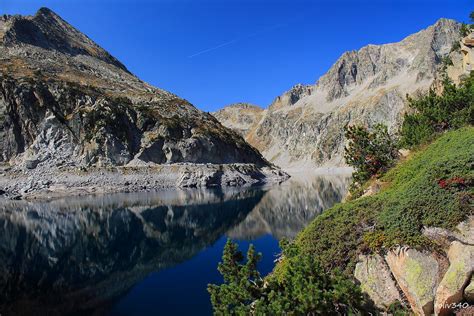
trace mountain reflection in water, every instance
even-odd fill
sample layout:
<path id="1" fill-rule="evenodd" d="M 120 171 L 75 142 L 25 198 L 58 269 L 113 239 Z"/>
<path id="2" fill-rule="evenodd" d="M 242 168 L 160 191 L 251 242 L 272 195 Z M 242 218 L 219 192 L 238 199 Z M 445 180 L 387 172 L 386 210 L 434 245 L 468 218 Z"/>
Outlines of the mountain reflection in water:
<path id="1" fill-rule="evenodd" d="M 118 194 L 67 198 L 45 202 L 3 201 L 0 206 L 0 315 L 46 314 L 55 315 L 90 313 L 104 314 L 132 288 L 150 274 L 189 260 L 224 236 L 242 240 L 252 240 L 268 233 L 275 238 L 292 237 L 325 209 L 340 201 L 346 191 L 348 177 L 314 177 L 305 181 L 291 180 L 278 186 L 221 190 L 171 190 L 152 193 Z M 208 264 L 216 267 L 218 263 L 213 261 Z"/>

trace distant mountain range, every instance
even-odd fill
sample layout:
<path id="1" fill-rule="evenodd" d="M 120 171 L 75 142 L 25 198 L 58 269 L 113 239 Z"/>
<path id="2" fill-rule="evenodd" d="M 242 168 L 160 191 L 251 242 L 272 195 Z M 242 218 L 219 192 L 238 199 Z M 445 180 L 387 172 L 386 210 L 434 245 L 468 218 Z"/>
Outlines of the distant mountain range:
<path id="1" fill-rule="evenodd" d="M 295 168 L 321 166 L 344 166 L 343 155 L 344 146 L 343 127 L 348 124 L 360 124 L 371 126 L 377 123 L 385 123 L 392 132 L 396 131 L 407 108 L 406 95 L 426 91 L 437 77 L 443 58 L 449 54 L 453 44 L 460 40 L 460 24 L 452 20 L 440 19 L 435 24 L 396 43 L 381 45 L 368 45 L 357 51 L 345 52 L 328 71 L 313 85 L 297 85 L 275 99 L 266 110 L 236 105 L 229 106 L 213 114 L 225 125 L 244 134 L 247 141 L 261 152 L 265 158 L 284 168 Z"/>

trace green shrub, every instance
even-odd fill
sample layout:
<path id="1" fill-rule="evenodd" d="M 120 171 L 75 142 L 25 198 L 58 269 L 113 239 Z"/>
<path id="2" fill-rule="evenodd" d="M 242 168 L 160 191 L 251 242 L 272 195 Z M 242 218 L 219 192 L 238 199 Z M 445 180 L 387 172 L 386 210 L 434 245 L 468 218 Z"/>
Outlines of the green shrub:
<path id="1" fill-rule="evenodd" d="M 400 144 L 401 147 L 411 148 L 420 144 L 426 143 L 435 137 L 435 127 L 431 123 L 429 118 L 419 113 L 409 115 L 405 115 L 404 122 L 402 125 L 400 133 L 401 137 Z"/>
<path id="2" fill-rule="evenodd" d="M 403 306 L 400 301 L 396 301 L 393 303 L 388 307 L 387 312 L 389 315 L 398 316 L 402 316 L 411 315 L 413 314 L 411 310 L 406 306 Z"/>
<path id="3" fill-rule="evenodd" d="M 247 262 L 243 264 L 244 258 L 234 242 L 228 241 L 224 249 L 222 260 L 218 268 L 224 279 L 224 284 L 218 285 L 209 285 L 208 289 L 215 314 L 224 315 L 236 314 L 241 315 L 255 314 L 260 315 L 303 315 L 316 314 L 320 315 L 345 314 L 359 310 L 362 306 L 363 298 L 361 291 L 352 281 L 336 270 L 330 274 L 326 273 L 313 256 L 301 255 L 298 250 L 293 244 L 285 243 L 280 244 L 289 267 L 281 274 L 268 276 L 264 283 L 257 270 L 257 264 L 260 259 L 260 255 L 256 255 L 253 246 L 250 246 L 247 256 Z"/>
<path id="4" fill-rule="evenodd" d="M 317 257 L 322 267 L 329 271 L 335 268 L 339 268 L 350 276 L 355 266 L 355 262 L 359 253 L 359 247 L 365 232 L 374 226 L 375 220 L 378 213 L 377 209 L 373 207 L 375 201 L 374 197 L 367 197 L 349 202 L 337 204 L 332 208 L 327 210 L 317 217 L 297 237 L 295 241 L 301 252 Z"/>
<path id="5" fill-rule="evenodd" d="M 301 252 L 317 257 L 322 267 L 330 271 L 336 267 L 341 269 L 349 275 L 353 270 L 359 254 L 368 251 L 379 251 L 400 244 L 416 247 L 430 247 L 434 246 L 421 234 L 423 226 L 435 226 L 451 229 L 473 212 L 474 154 L 474 127 L 465 127 L 458 130 L 448 132 L 426 147 L 412 154 L 411 158 L 400 163 L 385 174 L 381 179 L 387 186 L 378 194 L 335 205 L 319 216 L 297 236 L 295 243 Z"/>
<path id="6" fill-rule="evenodd" d="M 426 148 L 415 154 L 413 158 L 399 165 L 387 173 L 382 180 L 391 183 L 391 187 L 377 196 L 380 201 L 381 210 L 378 220 L 378 229 L 383 231 L 387 235 L 392 236 L 392 242 L 385 245 L 404 242 L 414 244 L 421 242 L 420 231 L 423 226 L 433 226 L 451 228 L 464 219 L 469 212 L 469 202 L 463 198 L 468 193 L 472 202 L 472 190 L 474 175 L 473 167 L 474 163 L 474 128 L 466 127 L 461 129 L 445 134 Z"/>
<path id="7" fill-rule="evenodd" d="M 263 282 L 257 269 L 257 263 L 261 258 L 261 254 L 255 252 L 253 245 L 249 247 L 247 255 L 247 262 L 243 265 L 244 258 L 243 254 L 238 250 L 238 245 L 234 243 L 229 239 L 225 245 L 222 258 L 222 262 L 218 264 L 218 269 L 224 279 L 224 284 L 220 285 L 216 285 L 212 284 L 208 285 L 208 292 L 210 293 L 211 301 L 215 314 L 248 314 L 250 310 L 250 304 L 261 297 L 263 289 Z"/>
<path id="8" fill-rule="evenodd" d="M 353 178 L 353 182 L 351 186 L 351 192 L 354 192 L 369 179 L 374 176 L 378 176 L 384 173 L 387 169 L 391 167 L 398 155 L 396 143 L 389 134 L 386 126 L 378 123 L 370 132 L 366 127 L 358 126 L 345 126 L 345 136 L 349 143 L 345 148 L 345 152 L 344 157 L 347 164 L 354 168 Z"/>
<path id="9" fill-rule="evenodd" d="M 462 24 L 460 30 L 460 34 L 463 38 L 464 37 L 470 34 L 471 30 L 471 26 L 467 24 L 463 23 Z"/>
<path id="10" fill-rule="evenodd" d="M 451 51 L 451 52 L 460 51 L 461 47 L 460 43 L 459 41 L 455 41 L 452 46 Z"/>
<path id="11" fill-rule="evenodd" d="M 474 71 L 456 87 L 447 77 L 443 82 L 443 92 L 439 95 L 432 89 L 426 94 L 418 98 L 414 98 L 408 97 L 409 106 L 414 110 L 414 113 L 406 114 L 400 131 L 401 139 L 399 145 L 410 148 L 427 142 L 435 137 L 437 133 L 474 123 Z"/>

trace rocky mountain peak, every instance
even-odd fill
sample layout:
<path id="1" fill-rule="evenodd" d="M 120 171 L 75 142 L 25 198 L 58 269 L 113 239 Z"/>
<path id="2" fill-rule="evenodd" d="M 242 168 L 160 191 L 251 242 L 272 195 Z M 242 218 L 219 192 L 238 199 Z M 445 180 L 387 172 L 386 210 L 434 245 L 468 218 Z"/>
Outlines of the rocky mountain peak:
<path id="1" fill-rule="evenodd" d="M 346 52 L 339 58 L 326 74 L 321 77 L 316 84 L 316 87 L 327 91 L 326 100 L 330 102 L 336 99 L 348 96 L 353 88 L 365 84 L 370 88 L 375 88 L 384 84 L 390 79 L 405 72 L 418 72 L 418 80 L 432 79 L 442 56 L 448 54 L 452 45 L 452 39 L 458 36 L 460 25 L 456 21 L 447 19 L 440 19 L 433 25 L 421 31 L 409 36 L 397 43 L 378 45 L 367 45 L 360 49 Z"/>
<path id="2" fill-rule="evenodd" d="M 433 84 L 444 57 L 448 55 L 454 43 L 460 39 L 460 24 L 455 21 L 447 19 L 440 19 L 433 25 L 407 37 L 399 42 L 380 45 L 370 44 L 359 49 L 345 52 L 314 85 L 296 85 L 275 99 L 257 125 L 250 129 L 246 136 L 247 141 L 262 152 L 265 157 L 276 164 L 288 168 L 299 168 L 303 166 L 343 166 L 344 137 L 343 130 L 346 124 L 363 124 L 369 126 L 380 122 L 388 126 L 390 131 L 395 131 L 400 124 L 403 114 L 407 110 L 406 95 L 425 91 Z M 220 121 L 225 125 L 234 128 L 226 121 Z"/>
<path id="3" fill-rule="evenodd" d="M 46 7 L 42 7 L 37 11 L 36 15 L 39 16 L 41 15 L 46 17 L 50 17 L 54 19 L 58 19 L 62 20 L 60 16 L 55 13 L 55 12 L 50 9 Z"/>
<path id="4" fill-rule="evenodd" d="M 184 163 L 205 164 L 232 164 L 237 163 L 252 164 L 260 167 L 269 166 L 268 162 L 237 133 L 224 127 L 211 115 L 197 109 L 187 101 L 173 94 L 146 84 L 128 71 L 118 60 L 51 10 L 42 7 L 34 16 L 3 16 L 0 22 L 1 37 L 0 50 L 0 164 L 9 164 L 18 169 L 48 170 L 65 166 L 90 167 Z"/>
<path id="5" fill-rule="evenodd" d="M 2 41 L 5 46 L 9 47 L 27 44 L 51 51 L 55 51 L 73 56 L 80 55 L 87 55 L 96 58 L 120 68 L 126 70 L 125 66 L 81 32 L 76 29 L 51 10 L 47 8 L 40 8 L 34 16 L 4 16 Z"/>
<path id="6" fill-rule="evenodd" d="M 285 92 L 282 96 L 278 96 L 272 103 L 269 108 L 275 109 L 282 108 L 280 107 L 290 106 L 296 103 L 301 99 L 306 96 L 311 95 L 314 87 L 311 85 L 296 84 L 289 90 Z"/>
<path id="7" fill-rule="evenodd" d="M 250 103 L 240 102 L 238 103 L 231 104 L 225 107 L 237 108 L 244 109 L 252 109 L 256 111 L 262 111 L 264 110 L 260 107 L 256 105 Z"/>

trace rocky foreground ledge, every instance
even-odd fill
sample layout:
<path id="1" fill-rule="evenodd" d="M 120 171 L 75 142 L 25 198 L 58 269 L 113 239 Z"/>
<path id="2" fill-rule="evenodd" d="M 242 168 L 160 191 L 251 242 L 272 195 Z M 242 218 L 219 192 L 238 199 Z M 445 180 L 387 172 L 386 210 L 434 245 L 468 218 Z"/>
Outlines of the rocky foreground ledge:
<path id="1" fill-rule="evenodd" d="M 39 168 L 30 170 L 26 169 L 3 167 L 0 172 L 0 193 L 3 198 L 12 199 L 50 199 L 64 196 L 124 192 L 150 191 L 167 188 L 180 187 L 218 187 L 251 186 L 283 182 L 289 178 L 288 174 L 274 167 L 258 167 L 253 164 L 194 164 L 183 163 L 175 164 L 144 166 L 129 166 L 94 168 L 89 169 L 84 167 L 67 167 L 59 169 L 53 169 Z"/>

